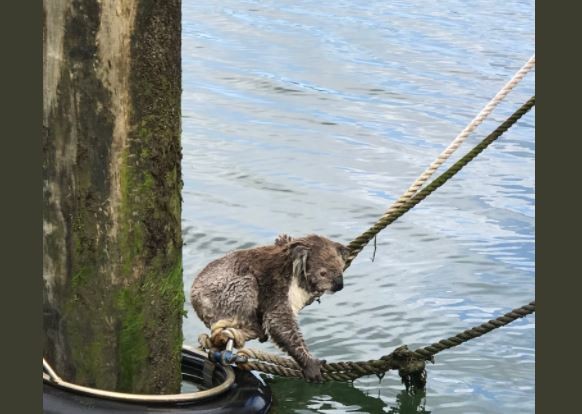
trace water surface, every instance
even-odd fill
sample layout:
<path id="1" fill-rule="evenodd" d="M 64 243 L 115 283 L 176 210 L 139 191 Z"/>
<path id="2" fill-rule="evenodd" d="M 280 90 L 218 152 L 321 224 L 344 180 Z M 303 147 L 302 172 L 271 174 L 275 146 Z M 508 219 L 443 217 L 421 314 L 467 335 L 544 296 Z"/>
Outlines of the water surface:
<path id="1" fill-rule="evenodd" d="M 285 1 L 183 1 L 183 219 L 185 291 L 206 263 L 233 249 L 271 243 L 279 232 L 298 236 L 316 232 L 346 243 L 374 222 L 430 163 L 534 52 L 534 1 Z M 301 328 L 314 355 L 332 361 L 371 359 L 388 353 L 403 343 L 418 348 L 494 317 L 534 299 L 534 187 L 534 110 L 460 174 L 378 236 L 375 260 L 371 262 L 372 248 L 365 249 L 346 273 L 344 290 L 301 311 Z M 388 373 L 382 381 L 368 376 L 351 384 L 331 383 L 318 386 L 284 378 L 268 378 L 276 397 L 275 413 L 530 413 L 534 411 L 535 320 L 532 316 L 437 356 L 435 365 L 429 366 L 426 396 L 407 397 L 396 373 Z M 463 154 L 534 93 L 534 77 L 531 73 L 460 150 Z M 205 328 L 186 303 L 185 338 L 191 345 Z M 274 351 L 270 344 L 249 344 Z"/>

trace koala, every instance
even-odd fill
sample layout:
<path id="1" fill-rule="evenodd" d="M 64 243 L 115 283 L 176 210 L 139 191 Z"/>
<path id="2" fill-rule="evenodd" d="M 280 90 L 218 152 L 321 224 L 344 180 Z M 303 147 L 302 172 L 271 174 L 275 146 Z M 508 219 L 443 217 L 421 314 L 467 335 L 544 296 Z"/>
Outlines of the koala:
<path id="1" fill-rule="evenodd" d="M 304 376 L 308 381 L 321 382 L 321 361 L 313 357 L 306 345 L 296 319 L 298 312 L 324 294 L 340 291 L 343 287 L 343 270 L 350 250 L 341 244 L 318 235 L 309 235 L 298 239 L 285 235 L 280 235 L 272 245 L 234 251 L 208 264 L 196 277 L 191 287 L 190 296 L 194 310 L 207 327 L 223 319 L 234 320 L 242 332 L 246 341 L 258 338 L 262 343 L 270 338 L 280 348 L 291 356 L 302 368 Z"/>

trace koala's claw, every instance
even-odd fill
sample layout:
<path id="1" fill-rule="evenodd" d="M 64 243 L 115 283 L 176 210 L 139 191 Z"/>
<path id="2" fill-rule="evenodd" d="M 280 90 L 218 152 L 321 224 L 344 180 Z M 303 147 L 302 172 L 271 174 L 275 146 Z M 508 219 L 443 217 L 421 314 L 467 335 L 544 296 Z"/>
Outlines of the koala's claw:
<path id="1" fill-rule="evenodd" d="M 321 371 L 321 364 L 326 362 L 315 359 L 308 361 L 308 362 L 303 370 L 303 374 L 307 382 L 322 383 L 323 379 Z"/>

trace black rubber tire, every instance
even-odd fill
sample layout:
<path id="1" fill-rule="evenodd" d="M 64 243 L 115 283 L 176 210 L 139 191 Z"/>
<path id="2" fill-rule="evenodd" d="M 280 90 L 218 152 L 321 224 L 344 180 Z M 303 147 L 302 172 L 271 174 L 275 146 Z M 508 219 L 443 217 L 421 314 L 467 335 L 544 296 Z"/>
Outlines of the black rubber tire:
<path id="1" fill-rule="evenodd" d="M 270 389 L 266 383 L 258 376 L 248 372 L 235 369 L 235 381 L 231 388 L 218 396 L 191 403 L 148 403 L 126 402 L 86 395 L 57 387 L 45 381 L 43 385 L 43 413 L 48 414 L 110 414 L 133 413 L 182 414 L 192 413 L 201 414 L 235 414 L 265 414 L 271 409 L 272 397 Z M 182 373 L 184 378 L 191 376 L 200 376 L 205 359 L 195 354 L 184 351 L 182 355 Z"/>

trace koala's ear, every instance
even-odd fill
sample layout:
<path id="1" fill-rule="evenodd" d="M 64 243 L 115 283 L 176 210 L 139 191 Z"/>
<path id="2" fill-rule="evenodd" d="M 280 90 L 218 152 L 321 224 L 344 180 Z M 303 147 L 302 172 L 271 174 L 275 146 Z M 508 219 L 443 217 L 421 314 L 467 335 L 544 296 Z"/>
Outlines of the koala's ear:
<path id="1" fill-rule="evenodd" d="M 348 247 L 344 246 L 342 246 L 338 248 L 340 254 L 344 261 L 348 259 L 351 252 L 351 251 Z"/>
<path id="2" fill-rule="evenodd" d="M 295 260 L 300 257 L 307 256 L 310 250 L 310 248 L 304 244 L 299 242 L 294 242 L 289 245 L 289 250 L 293 260 Z"/>
<path id="3" fill-rule="evenodd" d="M 286 234 L 281 234 L 277 236 L 277 237 L 274 244 L 277 246 L 283 246 L 292 241 L 293 239 L 292 237 Z"/>
<path id="4" fill-rule="evenodd" d="M 293 277 L 301 277 L 302 273 L 307 281 L 307 260 L 309 255 L 310 249 L 303 244 L 299 243 L 295 243 L 290 246 L 290 252 L 292 260 L 293 268 Z"/>

